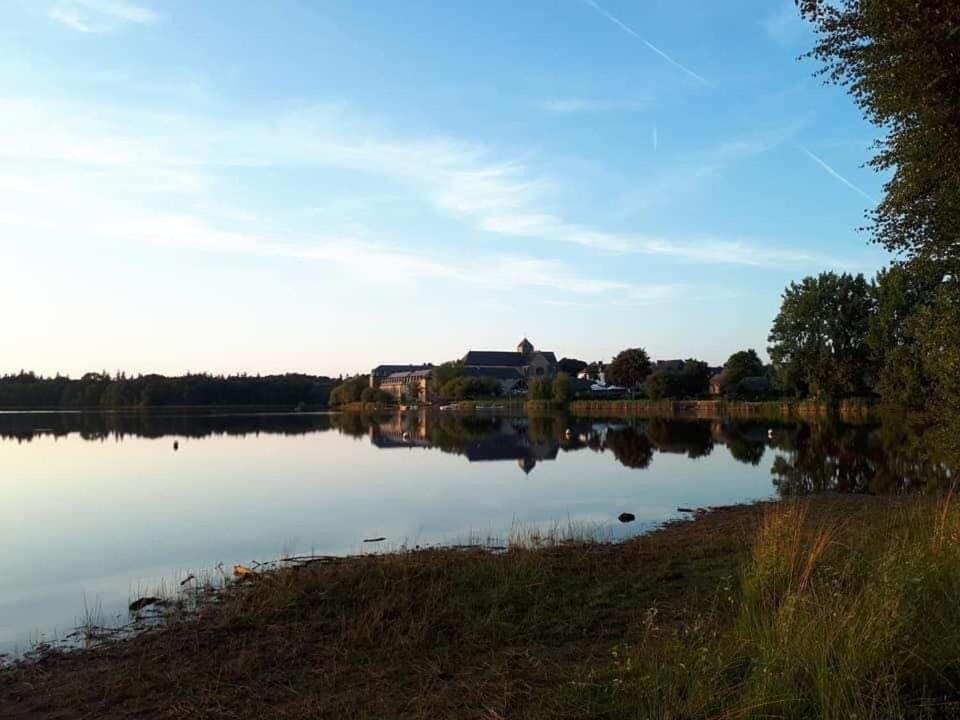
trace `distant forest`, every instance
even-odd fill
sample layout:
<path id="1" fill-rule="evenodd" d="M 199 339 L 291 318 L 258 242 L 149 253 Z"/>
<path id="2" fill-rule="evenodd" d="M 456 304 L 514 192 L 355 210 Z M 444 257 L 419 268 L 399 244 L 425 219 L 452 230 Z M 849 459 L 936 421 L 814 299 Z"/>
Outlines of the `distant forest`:
<path id="1" fill-rule="evenodd" d="M 171 377 L 156 374 L 132 376 L 123 374 L 89 373 L 78 379 L 63 376 L 41 377 L 29 371 L 0 377 L 0 409 L 155 407 L 229 405 L 285 406 L 326 406 L 334 380 L 328 377 L 299 374 L 256 376 L 245 375 L 223 376 L 200 374 Z"/>

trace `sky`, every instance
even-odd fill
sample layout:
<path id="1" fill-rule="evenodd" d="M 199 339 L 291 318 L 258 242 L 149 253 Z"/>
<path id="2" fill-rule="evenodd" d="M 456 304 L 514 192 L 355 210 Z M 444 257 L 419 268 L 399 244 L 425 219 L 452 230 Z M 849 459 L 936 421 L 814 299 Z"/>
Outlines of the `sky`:
<path id="1" fill-rule="evenodd" d="M 354 373 L 381 363 L 443 362 L 473 349 L 512 349 L 522 337 L 561 356 L 606 360 L 625 347 L 644 347 L 654 359 L 697 357 L 719 365 L 733 350 L 754 347 L 762 354 L 785 285 L 825 270 L 874 273 L 890 258 L 857 229 L 880 194 L 883 178 L 864 166 L 877 135 L 842 89 L 823 85 L 813 61 L 798 59 L 814 39 L 790 0 L 484 0 L 270 0 L 0 0 L 0 370 L 79 374 L 89 371 Z"/>

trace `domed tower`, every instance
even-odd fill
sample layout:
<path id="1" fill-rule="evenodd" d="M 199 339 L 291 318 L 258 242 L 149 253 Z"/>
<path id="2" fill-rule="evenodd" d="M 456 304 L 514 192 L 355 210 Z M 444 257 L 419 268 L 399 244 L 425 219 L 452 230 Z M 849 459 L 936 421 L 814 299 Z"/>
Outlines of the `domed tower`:
<path id="1" fill-rule="evenodd" d="M 535 348 L 532 344 L 528 339 L 524 338 L 517 346 L 517 352 L 523 355 L 527 355 L 533 352 Z"/>

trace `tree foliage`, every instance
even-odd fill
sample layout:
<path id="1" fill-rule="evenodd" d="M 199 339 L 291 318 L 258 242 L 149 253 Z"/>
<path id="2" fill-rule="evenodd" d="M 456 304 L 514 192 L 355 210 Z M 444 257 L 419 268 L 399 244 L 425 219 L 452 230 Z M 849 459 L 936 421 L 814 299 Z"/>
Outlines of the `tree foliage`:
<path id="1" fill-rule="evenodd" d="M 528 384 L 528 399 L 533 400 L 547 400 L 551 399 L 552 388 L 541 377 L 533 377 Z"/>
<path id="2" fill-rule="evenodd" d="M 764 375 L 764 367 L 763 363 L 754 349 L 748 349 L 735 352 L 729 357 L 724 366 L 723 375 L 725 385 L 729 387 L 735 386 L 742 380 L 748 377 L 756 377 Z"/>
<path id="3" fill-rule="evenodd" d="M 960 362 L 960 344 L 956 337 L 960 299 L 960 53 L 960 3 L 948 1 L 888 0 L 797 0 L 802 14 L 814 24 L 818 42 L 807 55 L 823 63 L 820 72 L 831 82 L 846 88 L 868 119 L 884 132 L 869 163 L 878 171 L 889 173 L 882 200 L 869 214 L 872 238 L 901 255 L 900 271 L 885 279 L 895 297 L 884 299 L 881 292 L 880 322 L 871 346 L 882 355 L 880 387 L 885 397 L 921 409 L 932 399 L 924 414 L 939 424 L 943 435 L 957 438 L 960 425 L 955 409 L 960 407 L 960 390 L 955 379 Z"/>
<path id="4" fill-rule="evenodd" d="M 651 363 L 648 355 L 643 348 L 632 348 L 621 351 L 613 360 L 606 369 L 607 383 L 630 388 L 640 386 L 651 372 Z"/>
<path id="5" fill-rule="evenodd" d="M 192 374 L 176 377 L 153 374 L 129 376 L 124 373 L 88 373 L 77 379 L 59 375 L 51 378 L 39 376 L 29 371 L 0 377 L 0 408 L 95 408 L 224 405 L 296 406 L 302 405 L 326 406 L 334 381 L 327 377 L 298 374 L 272 375 L 268 376 Z"/>
<path id="6" fill-rule="evenodd" d="M 439 387 L 439 393 L 441 397 L 451 400 L 471 400 L 485 398 L 498 397 L 502 395 L 502 386 L 496 379 L 467 376 L 456 377 Z"/>
<path id="7" fill-rule="evenodd" d="M 571 393 L 571 387 L 570 378 L 565 372 L 559 372 L 553 380 L 551 386 L 551 393 L 553 401 L 562 402 L 566 402 L 570 399 Z"/>
<path id="8" fill-rule="evenodd" d="M 572 377 L 576 377 L 581 372 L 588 368 L 588 363 L 578 359 L 563 357 L 558 362 L 558 370 Z"/>
<path id="9" fill-rule="evenodd" d="M 337 406 L 362 401 L 362 395 L 365 389 L 369 388 L 369 376 L 365 375 L 361 375 L 346 379 L 332 390 L 330 394 L 330 405 Z"/>
<path id="10" fill-rule="evenodd" d="M 654 400 L 667 399 L 696 398 L 706 394 L 709 389 L 710 372 L 707 363 L 693 359 L 684 360 L 681 370 L 655 370 L 644 380 L 644 389 L 647 397 Z"/>
<path id="11" fill-rule="evenodd" d="M 955 274 L 960 251 L 960 92 L 960 3 L 946 1 L 888 0 L 799 0 L 801 11 L 817 31 L 817 44 L 807 55 L 823 63 L 820 73 L 833 83 L 845 87 L 869 120 L 887 133 L 877 144 L 870 165 L 879 171 L 891 173 L 881 201 L 871 213 L 873 237 L 893 251 L 905 251 L 910 257 L 937 262 L 951 258 Z"/>
<path id="12" fill-rule="evenodd" d="M 874 367 L 871 354 L 866 341 L 875 302 L 873 287 L 861 275 L 837 274 L 830 272 L 789 285 L 783 293 L 781 307 L 770 332 L 768 352 L 773 363 L 776 382 L 782 390 L 800 396 L 810 395 L 820 398 L 836 398 L 868 394 L 873 385 Z"/>
<path id="13" fill-rule="evenodd" d="M 437 388 L 441 388 L 452 380 L 464 376 L 466 372 L 464 364 L 462 360 L 457 360 L 444 363 L 434 368 L 432 376 L 432 381 Z"/>
<path id="14" fill-rule="evenodd" d="M 368 385 L 362 389 L 359 400 L 364 403 L 375 404 L 396 404 L 396 398 L 388 392 L 380 388 L 373 388 Z"/>

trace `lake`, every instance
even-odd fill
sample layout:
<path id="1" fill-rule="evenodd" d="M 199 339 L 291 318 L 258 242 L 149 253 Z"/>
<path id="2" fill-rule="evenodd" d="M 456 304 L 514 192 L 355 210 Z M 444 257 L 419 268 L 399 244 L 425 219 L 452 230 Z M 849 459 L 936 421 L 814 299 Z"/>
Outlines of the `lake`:
<path id="1" fill-rule="evenodd" d="M 424 411 L 379 417 L 326 413 L 0 413 L 0 654 L 22 651 L 35 642 L 63 638 L 94 607 L 114 623 L 125 616 L 128 602 L 166 582 L 168 588 L 191 572 L 269 560 L 291 553 L 342 554 L 510 537 L 510 533 L 573 526 L 619 540 L 683 515 L 677 508 L 728 504 L 816 491 L 897 492 L 914 485 L 927 472 L 890 451 L 897 443 L 876 426 L 740 421 L 599 420 Z M 623 512 L 635 514 L 635 522 L 618 522 Z"/>

